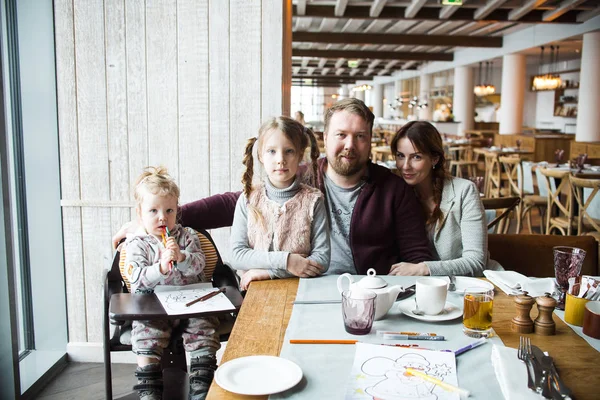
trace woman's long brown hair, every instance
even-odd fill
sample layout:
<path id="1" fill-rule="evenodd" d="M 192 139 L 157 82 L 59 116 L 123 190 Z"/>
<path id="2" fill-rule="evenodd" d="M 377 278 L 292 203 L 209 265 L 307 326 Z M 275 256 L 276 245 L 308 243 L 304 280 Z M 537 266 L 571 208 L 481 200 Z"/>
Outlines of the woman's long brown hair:
<path id="1" fill-rule="evenodd" d="M 430 225 L 443 218 L 443 214 L 439 207 L 441 201 L 444 184 L 445 179 L 449 177 L 447 170 L 442 138 L 438 130 L 431 124 L 425 121 L 411 121 L 404 125 L 397 131 L 390 144 L 392 154 L 396 155 L 398 142 L 403 138 L 408 138 L 414 146 L 416 150 L 427 155 L 433 159 L 438 158 L 430 176 L 433 184 L 434 200 L 436 206 L 431 215 L 429 215 L 426 207 L 423 203 L 422 205 L 427 217 L 427 224 Z"/>

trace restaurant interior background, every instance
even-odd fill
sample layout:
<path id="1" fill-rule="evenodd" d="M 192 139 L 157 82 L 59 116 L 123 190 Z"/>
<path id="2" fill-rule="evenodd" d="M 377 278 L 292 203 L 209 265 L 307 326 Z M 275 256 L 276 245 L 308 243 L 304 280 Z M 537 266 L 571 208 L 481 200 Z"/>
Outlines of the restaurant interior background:
<path id="1" fill-rule="evenodd" d="M 304 110 L 306 122 L 319 126 L 325 108 L 338 98 L 352 95 L 364 99 L 384 121 L 416 114 L 405 103 L 397 104 L 397 94 L 417 96 L 433 114 L 435 105 L 451 104 L 457 122 L 455 71 L 470 71 L 471 90 L 476 83 L 493 83 L 497 93 L 480 104 L 479 119 L 492 121 L 497 103 L 506 111 L 505 62 L 513 53 L 527 57 L 522 86 L 522 126 L 580 134 L 581 126 L 600 126 L 599 105 L 600 4 L 595 0 L 474 0 L 449 8 L 434 0 L 20 0 L 0 0 L 1 62 L 2 68 L 0 166 L 3 205 L 0 237 L 0 392 L 10 398 L 32 395 L 69 361 L 94 362 L 102 361 L 102 277 L 112 258 L 111 235 L 133 216 L 132 182 L 146 165 L 164 164 L 182 188 L 181 203 L 240 188 L 242 148 L 266 117 Z M 537 73 L 556 71 L 539 60 L 540 46 L 546 46 L 546 61 L 550 44 L 560 46 L 558 71 L 578 70 L 561 76 L 562 81 L 589 82 L 587 89 L 564 94 L 579 98 L 577 118 L 556 116 L 557 91 L 531 92 L 527 80 Z M 211 232 L 221 252 L 227 259 L 229 229 Z M 431 76 L 430 89 L 422 96 L 421 74 Z M 114 362 L 132 361 L 131 355 L 117 354 Z M 489 77 L 486 82 L 478 74 L 480 61 Z M 421 43 L 394 43 L 408 38 Z M 351 91 L 369 85 L 367 91 Z"/>

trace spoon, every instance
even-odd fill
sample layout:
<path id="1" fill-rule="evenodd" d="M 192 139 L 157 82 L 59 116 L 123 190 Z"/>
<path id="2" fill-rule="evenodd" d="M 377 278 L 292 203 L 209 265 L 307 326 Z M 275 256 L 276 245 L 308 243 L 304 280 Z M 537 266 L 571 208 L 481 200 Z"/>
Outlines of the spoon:
<path id="1" fill-rule="evenodd" d="M 424 311 L 422 311 L 418 309 L 418 305 L 415 296 L 415 309 L 413 310 L 412 311 L 413 314 L 419 316 L 423 316 L 425 314 Z"/>
<path id="2" fill-rule="evenodd" d="M 449 277 L 450 281 L 448 288 L 449 289 L 447 290 L 451 292 L 456 291 L 456 285 L 455 287 L 456 279 L 454 275 L 450 275 Z"/>

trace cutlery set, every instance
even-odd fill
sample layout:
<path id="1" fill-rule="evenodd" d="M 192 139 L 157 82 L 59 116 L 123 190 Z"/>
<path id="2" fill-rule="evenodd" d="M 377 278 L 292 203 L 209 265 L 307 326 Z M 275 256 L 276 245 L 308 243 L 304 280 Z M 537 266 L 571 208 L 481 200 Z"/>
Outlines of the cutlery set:
<path id="1" fill-rule="evenodd" d="M 528 377 L 528 388 L 540 394 L 545 398 L 556 400 L 563 399 L 573 399 L 570 389 L 564 383 L 561 379 L 554 365 L 552 357 L 546 354 L 536 346 L 530 344 L 530 338 L 520 337 L 520 340 L 517 354 L 519 359 L 525 363 Z"/>

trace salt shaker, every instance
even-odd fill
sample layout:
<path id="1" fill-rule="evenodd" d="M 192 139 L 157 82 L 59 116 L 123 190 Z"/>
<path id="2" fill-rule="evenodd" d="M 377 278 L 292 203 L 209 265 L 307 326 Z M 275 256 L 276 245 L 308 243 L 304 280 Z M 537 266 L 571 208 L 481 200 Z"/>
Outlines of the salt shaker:
<path id="1" fill-rule="evenodd" d="M 516 296 L 514 300 L 517 314 L 511 321 L 511 329 L 513 332 L 524 333 L 532 333 L 534 330 L 534 323 L 530 316 L 531 310 L 535 301 L 527 292 L 523 292 L 523 294 Z"/>
<path id="2" fill-rule="evenodd" d="M 553 320 L 552 315 L 557 303 L 555 299 L 551 297 L 549 293 L 547 293 L 543 296 L 537 297 L 536 301 L 539 313 L 537 317 L 534 322 L 534 329 L 535 333 L 546 336 L 555 334 L 556 326 Z"/>

